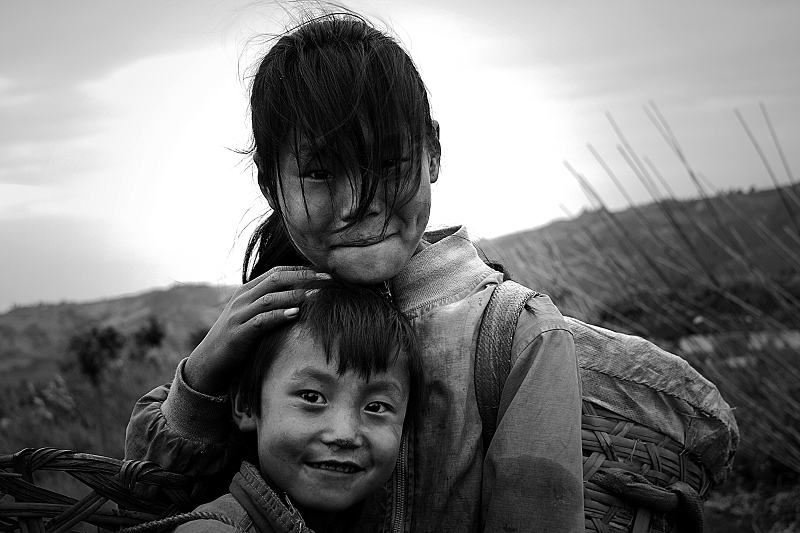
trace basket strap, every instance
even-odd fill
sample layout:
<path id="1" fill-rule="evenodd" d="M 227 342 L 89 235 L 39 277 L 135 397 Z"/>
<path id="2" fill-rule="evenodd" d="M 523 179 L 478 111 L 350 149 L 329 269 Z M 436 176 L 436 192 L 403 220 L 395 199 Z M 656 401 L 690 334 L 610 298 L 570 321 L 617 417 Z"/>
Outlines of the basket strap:
<path id="1" fill-rule="evenodd" d="M 483 445 L 483 453 L 485 457 L 496 429 L 498 412 L 503 388 L 511 368 L 511 350 L 518 319 L 526 303 L 536 292 L 512 281 L 506 281 L 496 286 L 483 313 L 479 329 L 474 368 L 474 378 L 477 404 L 482 423 Z"/>
<path id="2" fill-rule="evenodd" d="M 683 481 L 677 481 L 665 488 L 660 487 L 652 483 L 643 475 L 622 469 L 616 468 L 599 469 L 592 479 L 593 482 L 630 503 L 639 507 L 640 511 L 644 510 L 659 513 L 669 513 L 677 518 L 677 530 L 681 532 L 694 533 L 703 533 L 703 507 L 700 497 L 692 487 Z M 650 522 L 649 516 L 644 520 L 635 520 L 633 531 L 637 531 L 636 523 L 642 523 L 646 531 Z"/>
<path id="3" fill-rule="evenodd" d="M 171 531 L 181 525 L 194 520 L 216 520 L 224 523 L 232 527 L 238 531 L 245 532 L 235 520 L 228 516 L 218 513 L 199 511 L 190 512 L 174 515 L 161 519 L 146 522 L 126 528 L 120 529 L 118 533 L 154 533 L 164 531 Z"/>

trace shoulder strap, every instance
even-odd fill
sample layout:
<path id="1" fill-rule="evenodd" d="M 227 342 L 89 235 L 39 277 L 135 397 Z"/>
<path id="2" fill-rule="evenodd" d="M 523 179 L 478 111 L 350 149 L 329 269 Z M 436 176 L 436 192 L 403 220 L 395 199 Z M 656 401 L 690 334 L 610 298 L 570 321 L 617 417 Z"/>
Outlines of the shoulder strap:
<path id="1" fill-rule="evenodd" d="M 484 311 L 479 329 L 474 368 L 474 378 L 477 402 L 483 429 L 483 452 L 485 456 L 495 432 L 502 390 L 511 368 L 511 350 L 518 319 L 527 301 L 538 293 L 512 281 L 505 281 L 495 288 Z"/>

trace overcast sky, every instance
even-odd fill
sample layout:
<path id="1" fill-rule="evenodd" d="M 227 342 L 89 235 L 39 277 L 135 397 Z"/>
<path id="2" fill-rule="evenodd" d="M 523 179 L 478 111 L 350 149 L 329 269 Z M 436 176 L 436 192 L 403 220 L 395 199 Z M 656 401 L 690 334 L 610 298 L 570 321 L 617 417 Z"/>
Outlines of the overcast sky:
<path id="1" fill-rule="evenodd" d="M 107 1 L 11 0 L 0 5 L 0 313 L 14 304 L 88 300 L 185 282 L 236 283 L 240 276 L 240 260 L 253 223 L 266 210 L 246 161 L 235 151 L 248 145 L 245 73 L 259 50 L 252 37 L 278 29 L 284 19 L 271 2 L 211 0 Z M 474 237 L 492 237 L 541 225 L 590 205 L 564 164 L 566 160 L 594 184 L 612 208 L 623 208 L 624 199 L 585 145 L 592 143 L 637 202 L 650 198 L 617 151 L 619 141 L 605 114 L 609 112 L 640 156 L 648 156 L 679 197 L 693 196 L 695 188 L 642 109 L 652 100 L 667 119 L 693 166 L 719 189 L 769 187 L 771 181 L 733 111 L 739 109 L 759 139 L 782 183 L 788 182 L 758 104 L 764 102 L 794 172 L 800 172 L 800 1 L 676 1 L 670 2 L 387 0 L 345 4 L 387 22 L 415 59 L 430 90 L 433 112 L 442 127 L 443 170 L 434 190 L 431 225 L 466 224 Z"/>

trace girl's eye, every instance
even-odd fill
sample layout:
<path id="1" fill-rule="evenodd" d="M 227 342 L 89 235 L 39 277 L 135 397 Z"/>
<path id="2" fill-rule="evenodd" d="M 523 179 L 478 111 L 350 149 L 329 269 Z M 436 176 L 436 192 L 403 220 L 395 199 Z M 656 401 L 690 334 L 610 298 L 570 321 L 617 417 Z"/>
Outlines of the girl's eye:
<path id="1" fill-rule="evenodd" d="M 365 406 L 365 411 L 372 413 L 383 413 L 391 410 L 391 407 L 387 404 L 383 402 L 371 402 Z"/>
<path id="2" fill-rule="evenodd" d="M 311 390 L 305 390 L 298 393 L 300 398 L 309 403 L 316 404 L 325 404 L 326 401 L 323 395 L 318 392 Z"/>
<path id="3" fill-rule="evenodd" d="M 313 170 L 315 171 L 306 172 L 303 177 L 306 179 L 309 179 L 317 181 L 325 181 L 333 179 L 334 175 L 330 172 L 325 170 Z"/>
<path id="4" fill-rule="evenodd" d="M 383 161 L 382 166 L 383 170 L 388 170 L 395 169 L 399 167 L 403 164 L 408 162 L 410 159 L 403 157 L 397 158 L 387 159 Z"/>

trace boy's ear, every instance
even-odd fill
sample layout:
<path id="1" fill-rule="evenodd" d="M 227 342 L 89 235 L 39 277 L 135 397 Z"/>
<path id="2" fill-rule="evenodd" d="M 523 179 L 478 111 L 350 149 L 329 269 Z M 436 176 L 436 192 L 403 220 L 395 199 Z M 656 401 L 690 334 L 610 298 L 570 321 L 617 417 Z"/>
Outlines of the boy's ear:
<path id="1" fill-rule="evenodd" d="M 239 392 L 237 392 L 232 401 L 232 415 L 233 419 L 240 431 L 245 432 L 257 430 L 257 422 L 256 415 L 251 410 L 249 406 L 246 406 L 242 400 Z"/>

